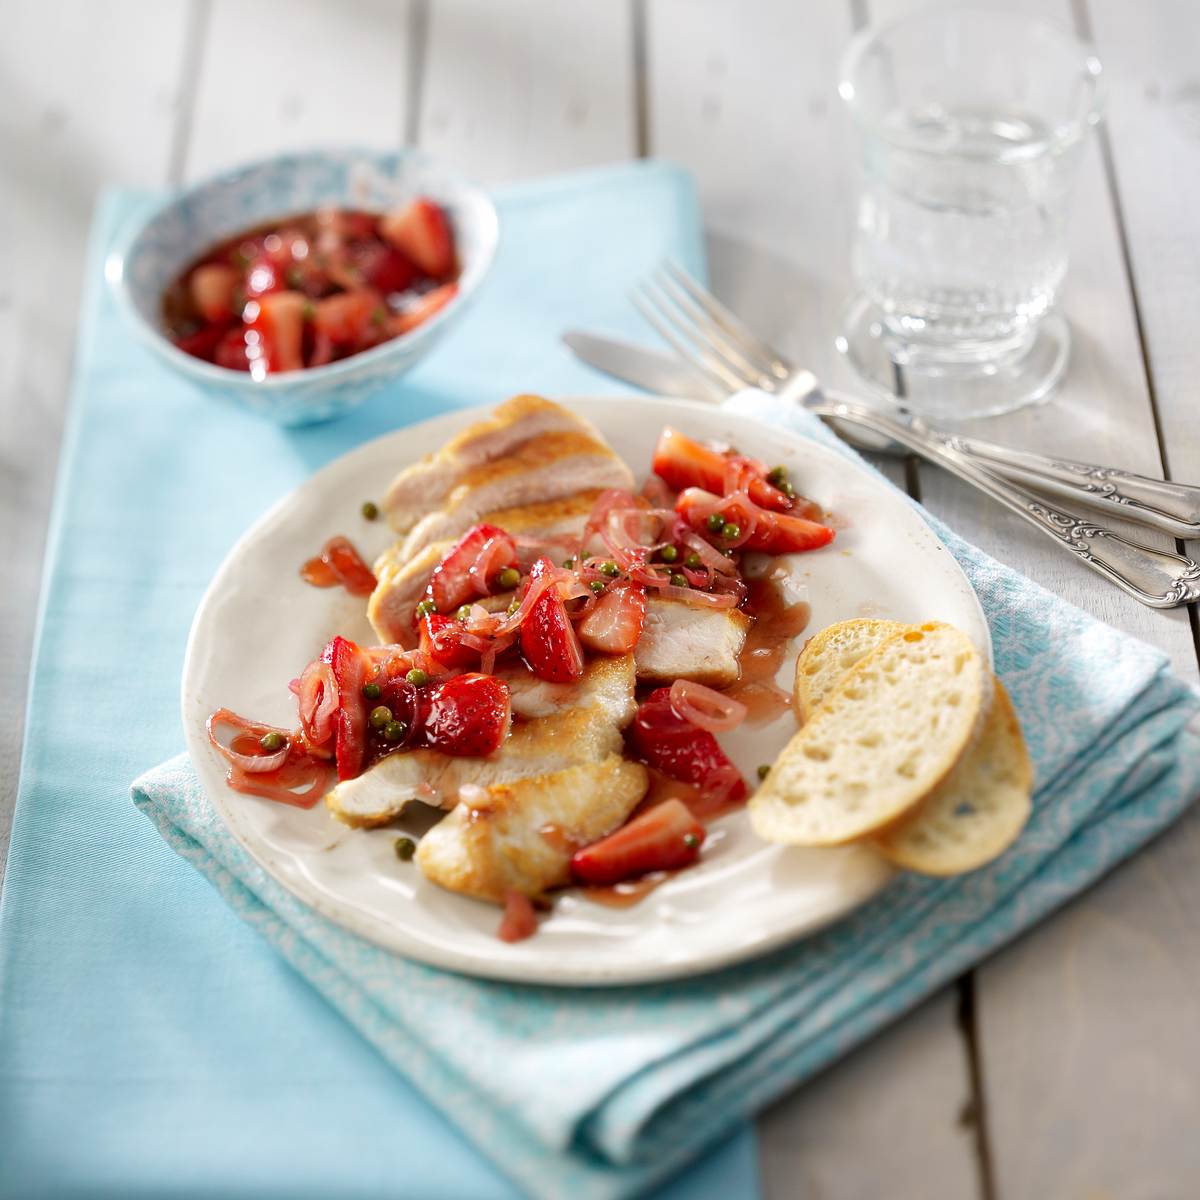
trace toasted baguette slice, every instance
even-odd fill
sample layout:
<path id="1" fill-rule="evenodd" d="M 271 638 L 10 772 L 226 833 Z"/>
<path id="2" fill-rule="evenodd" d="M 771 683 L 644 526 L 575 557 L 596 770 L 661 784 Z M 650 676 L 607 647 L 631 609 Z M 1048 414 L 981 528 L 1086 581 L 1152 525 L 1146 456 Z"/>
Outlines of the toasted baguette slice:
<path id="1" fill-rule="evenodd" d="M 978 652 L 966 635 L 948 625 L 933 622 L 908 628 L 884 640 L 839 680 L 805 726 L 792 738 L 748 807 L 755 832 L 768 841 L 807 846 L 836 845 L 868 837 L 908 814 L 949 774 L 976 734 L 990 697 L 990 679 Z"/>
<path id="2" fill-rule="evenodd" d="M 827 627 L 808 640 L 797 660 L 794 681 L 793 706 L 798 722 L 804 725 L 824 697 L 845 673 L 887 638 L 901 632 L 906 626 L 896 621 L 863 618 L 844 621 Z"/>
<path id="3" fill-rule="evenodd" d="M 999 681 L 994 679 L 994 694 L 988 718 L 978 739 L 947 778 L 917 809 L 916 814 L 874 838 L 873 845 L 897 866 L 928 875 L 947 876 L 974 870 L 997 857 L 1018 837 L 1030 814 L 1033 771 L 1012 701 Z"/>

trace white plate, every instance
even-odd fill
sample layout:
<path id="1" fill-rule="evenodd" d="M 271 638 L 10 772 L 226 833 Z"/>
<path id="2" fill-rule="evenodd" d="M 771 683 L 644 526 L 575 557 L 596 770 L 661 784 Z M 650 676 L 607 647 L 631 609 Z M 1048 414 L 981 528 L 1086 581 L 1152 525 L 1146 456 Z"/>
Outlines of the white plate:
<path id="1" fill-rule="evenodd" d="M 236 545 L 218 572 L 194 619 L 184 671 L 181 703 L 189 751 L 206 791 L 238 842 L 284 887 L 328 918 L 386 948 L 437 966 L 491 978 L 571 985 L 631 983 L 693 974 L 756 955 L 827 925 L 872 897 L 891 878 L 891 869 L 866 849 L 804 850 L 765 845 L 755 837 L 743 812 L 715 821 L 699 866 L 677 875 L 630 909 L 610 909 L 566 893 L 533 938 L 511 946 L 497 940 L 498 909 L 434 887 L 393 853 L 396 830 L 353 831 L 332 818 L 323 805 L 307 811 L 233 793 L 224 784 L 224 763 L 205 740 L 205 717 L 221 705 L 268 723 L 289 726 L 295 723 L 294 701 L 285 686 L 335 633 L 373 642 L 361 600 L 301 583 L 297 566 L 333 534 L 348 534 L 369 560 L 388 543 L 387 529 L 360 520 L 361 501 L 381 495 L 397 470 L 437 447 L 482 412 L 468 410 L 395 431 L 326 466 L 262 518 Z M 653 445 L 663 425 L 673 424 L 694 437 L 722 439 L 751 455 L 787 465 L 801 489 L 836 514 L 840 528 L 833 546 L 792 559 L 812 606 L 811 632 L 840 619 L 868 615 L 911 621 L 944 620 L 964 629 L 990 658 L 990 638 L 978 600 L 955 561 L 913 509 L 863 470 L 827 448 L 709 406 L 670 400 L 622 397 L 568 402 L 595 423 L 639 478 L 647 472 Z M 752 784 L 757 764 L 771 760 L 795 729 L 790 714 L 769 725 L 724 735 L 724 745 Z M 794 653 L 778 677 L 789 689 Z"/>

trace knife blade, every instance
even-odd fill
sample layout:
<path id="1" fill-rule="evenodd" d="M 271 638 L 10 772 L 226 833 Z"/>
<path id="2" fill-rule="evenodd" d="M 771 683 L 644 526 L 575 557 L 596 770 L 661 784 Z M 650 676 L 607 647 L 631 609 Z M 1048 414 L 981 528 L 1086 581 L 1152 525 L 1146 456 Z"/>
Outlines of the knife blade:
<path id="1" fill-rule="evenodd" d="M 651 393 L 684 398 L 710 401 L 723 398 L 717 391 L 680 359 L 671 354 L 576 330 L 570 330 L 563 334 L 561 340 L 581 361 L 606 374 Z"/>

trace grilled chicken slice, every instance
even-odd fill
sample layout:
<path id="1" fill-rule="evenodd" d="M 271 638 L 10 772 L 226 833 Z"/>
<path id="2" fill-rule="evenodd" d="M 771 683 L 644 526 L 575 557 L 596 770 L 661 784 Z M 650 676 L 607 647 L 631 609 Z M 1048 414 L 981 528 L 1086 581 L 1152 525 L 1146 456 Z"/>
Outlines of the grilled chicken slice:
<path id="1" fill-rule="evenodd" d="M 540 679 L 522 665 L 500 669 L 495 673 L 510 686 L 512 712 L 515 716 L 529 720 L 547 718 L 566 709 L 585 707 L 599 708 L 618 728 L 624 728 L 632 719 L 636 706 L 634 699 L 635 673 L 633 655 L 597 658 L 588 663 L 580 679 L 572 683 L 552 683 Z"/>
<path id="2" fill-rule="evenodd" d="M 488 757 L 452 757 L 430 749 L 397 752 L 383 759 L 357 778 L 338 784 L 324 799 L 334 815 L 350 826 L 369 828 L 389 823 L 414 801 L 449 809 L 457 803 L 459 789 L 466 783 L 483 786 L 556 772 L 578 764 L 597 762 L 622 750 L 621 728 L 631 720 L 635 709 L 632 655 L 593 663 L 580 681 L 572 686 L 541 684 L 541 688 L 563 687 L 552 715 L 515 724 L 502 749 Z"/>
<path id="3" fill-rule="evenodd" d="M 602 489 L 592 488 L 540 502 L 496 510 L 483 514 L 480 520 L 503 529 L 513 535 L 544 539 L 574 536 L 581 534 Z"/>
<path id="4" fill-rule="evenodd" d="M 416 605 L 423 597 L 432 573 L 453 543 L 447 542 L 433 542 L 414 558 L 404 559 L 398 544 L 380 556 L 373 567 L 377 585 L 368 600 L 367 615 L 373 628 L 383 644 L 415 645 L 414 614 Z"/>
<path id="5" fill-rule="evenodd" d="M 573 430 L 545 433 L 527 441 L 502 458 L 485 463 L 464 473 L 439 507 L 420 520 L 409 533 L 402 549 L 403 558 L 411 558 L 432 542 L 457 538 L 487 513 L 499 509 L 537 504 L 557 500 L 587 489 L 632 488 L 633 480 L 629 469 L 597 435 Z"/>
<path id="6" fill-rule="evenodd" d="M 597 762 L 573 767 L 562 771 L 466 791 L 459 805 L 423 837 L 415 858 L 426 878 L 446 889 L 502 905 L 511 890 L 535 899 L 547 890 L 570 883 L 570 859 L 576 848 L 597 840 L 621 825 L 643 797 L 648 787 L 648 773 L 643 765 L 629 762 L 615 754 Z"/>
<path id="7" fill-rule="evenodd" d="M 738 609 L 714 609 L 651 596 L 648 600 L 644 629 L 635 651 L 637 677 L 641 680 L 667 683 L 682 678 L 717 687 L 729 686 L 739 678 L 738 659 L 752 620 Z"/>
<path id="8" fill-rule="evenodd" d="M 518 395 L 498 406 L 489 417 L 473 424 L 450 440 L 441 450 L 402 472 L 393 481 L 383 502 L 383 508 L 391 526 L 404 534 L 424 515 L 441 504 L 468 473 L 484 464 L 504 457 L 524 442 L 548 433 L 573 432 L 599 437 L 590 423 L 563 407 L 538 396 Z"/>

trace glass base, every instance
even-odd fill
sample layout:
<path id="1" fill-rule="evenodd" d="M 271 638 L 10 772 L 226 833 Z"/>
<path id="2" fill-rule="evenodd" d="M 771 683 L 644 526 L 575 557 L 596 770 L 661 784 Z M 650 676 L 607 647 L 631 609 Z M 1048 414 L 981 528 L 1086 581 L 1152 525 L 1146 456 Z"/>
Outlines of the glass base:
<path id="1" fill-rule="evenodd" d="M 848 302 L 843 321 L 843 331 L 836 341 L 837 348 L 874 393 L 917 413 L 943 423 L 1002 414 L 1047 399 L 1064 373 L 1069 357 L 1070 335 L 1064 316 L 1053 311 L 1040 321 L 1028 342 L 994 357 L 950 358 L 938 355 L 928 346 L 899 340 L 884 324 L 882 308 L 861 294 Z"/>

